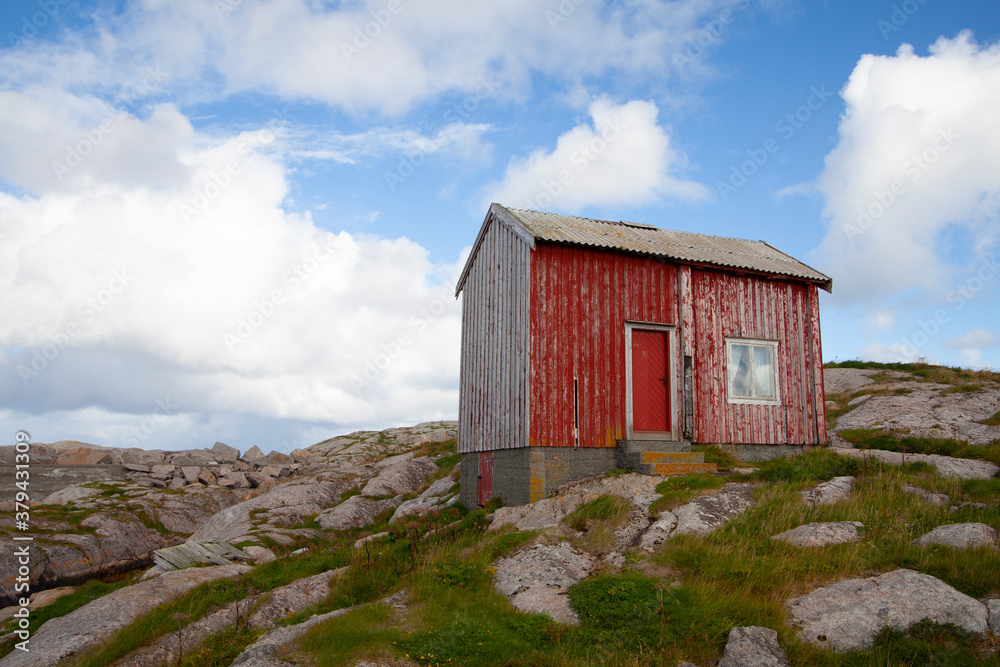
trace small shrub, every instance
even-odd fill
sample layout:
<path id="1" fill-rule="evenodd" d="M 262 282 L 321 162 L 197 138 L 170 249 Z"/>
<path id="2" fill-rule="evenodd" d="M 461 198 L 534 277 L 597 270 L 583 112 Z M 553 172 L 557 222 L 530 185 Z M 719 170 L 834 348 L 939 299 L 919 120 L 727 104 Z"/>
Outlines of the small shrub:
<path id="1" fill-rule="evenodd" d="M 489 575 L 485 569 L 476 563 L 462 562 L 455 558 L 451 558 L 436 567 L 435 578 L 448 587 L 464 589 L 474 588 L 482 582 L 487 580 Z"/>
<path id="2" fill-rule="evenodd" d="M 603 629 L 615 629 L 645 624 L 656 617 L 659 609 L 655 580 L 642 575 L 629 573 L 617 575 L 599 575 L 580 582 L 570 587 L 568 591 L 571 604 L 583 622 Z"/>
<path id="3" fill-rule="evenodd" d="M 887 626 L 876 635 L 872 653 L 886 659 L 889 664 L 906 665 L 976 665 L 983 664 L 977 652 L 979 639 L 976 635 L 950 623 L 940 624 L 924 619 L 903 632 Z"/>

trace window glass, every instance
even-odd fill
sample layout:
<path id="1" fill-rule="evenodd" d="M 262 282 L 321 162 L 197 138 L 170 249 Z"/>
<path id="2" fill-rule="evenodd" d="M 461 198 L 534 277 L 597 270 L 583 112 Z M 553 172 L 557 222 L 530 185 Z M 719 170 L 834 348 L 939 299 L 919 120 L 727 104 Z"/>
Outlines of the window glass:
<path id="1" fill-rule="evenodd" d="M 730 347 L 730 364 L 729 368 L 730 376 L 730 385 L 735 396 L 746 397 L 752 397 L 751 389 L 750 368 L 750 346 L 743 344 L 732 344 Z"/>
<path id="2" fill-rule="evenodd" d="M 755 345 L 753 348 L 754 360 L 753 364 L 754 390 L 754 396 L 762 398 L 775 398 L 774 382 L 773 350 L 771 346 L 761 346 Z"/>

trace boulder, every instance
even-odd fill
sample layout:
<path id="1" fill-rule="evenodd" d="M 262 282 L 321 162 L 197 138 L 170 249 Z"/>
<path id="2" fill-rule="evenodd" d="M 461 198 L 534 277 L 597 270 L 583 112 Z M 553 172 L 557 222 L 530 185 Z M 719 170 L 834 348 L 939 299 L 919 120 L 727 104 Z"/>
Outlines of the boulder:
<path id="1" fill-rule="evenodd" d="M 122 465 L 127 471 L 145 473 L 151 472 L 150 466 L 133 463 L 126 463 Z"/>
<path id="2" fill-rule="evenodd" d="M 428 457 L 421 457 L 389 466 L 380 471 L 377 476 L 368 481 L 362 491 L 362 495 L 367 496 L 397 495 L 416 492 L 426 481 L 427 477 L 438 470 L 436 464 Z"/>
<path id="3" fill-rule="evenodd" d="M 240 451 L 236 448 L 232 447 L 220 442 L 216 442 L 210 450 L 215 459 L 220 462 L 227 462 L 234 461 L 240 458 Z"/>
<path id="4" fill-rule="evenodd" d="M 637 547 L 651 553 L 659 546 L 667 542 L 677 525 L 677 518 L 671 511 L 662 511 L 658 519 L 650 525 L 640 538 Z"/>
<path id="5" fill-rule="evenodd" d="M 389 522 L 395 523 L 408 516 L 426 514 L 431 511 L 440 508 L 445 497 L 455 483 L 449 476 L 435 482 L 418 497 L 403 503 L 398 507 Z"/>
<path id="6" fill-rule="evenodd" d="M 241 549 L 250 556 L 256 564 L 262 564 L 270 562 L 276 559 L 274 552 L 267 548 L 253 545 L 244 547 Z"/>
<path id="7" fill-rule="evenodd" d="M 751 626 L 733 628 L 730 633 L 723 657 L 717 667 L 791 667 L 786 655 L 777 640 L 777 632 L 768 628 Z"/>
<path id="8" fill-rule="evenodd" d="M 291 452 L 292 457 L 296 462 L 303 463 L 310 463 L 316 460 L 317 455 L 314 453 L 304 449 L 296 449 Z"/>
<path id="9" fill-rule="evenodd" d="M 912 542 L 914 546 L 925 547 L 932 545 L 942 545 L 962 549 L 973 549 L 981 547 L 987 547 L 1000 551 L 1000 533 L 988 525 L 980 523 L 959 523 L 939 526 Z"/>
<path id="10" fill-rule="evenodd" d="M 545 614 L 559 623 L 579 625 L 579 618 L 570 605 L 566 591 L 570 586 L 587 577 L 597 567 L 597 561 L 593 556 L 576 550 L 567 543 L 554 545 L 536 545 L 517 552 L 511 556 L 499 559 L 495 564 L 494 587 L 499 592 L 509 598 L 512 606 L 524 612 Z"/>
<path id="11" fill-rule="evenodd" d="M 403 501 L 403 497 L 400 495 L 390 499 L 374 500 L 359 495 L 353 496 L 337 506 L 320 513 L 317 519 L 322 528 L 328 530 L 346 530 L 352 528 L 359 528 L 369 524 L 381 513 L 399 506 Z"/>
<path id="12" fill-rule="evenodd" d="M 813 523 L 802 525 L 774 536 L 770 539 L 782 541 L 797 547 L 822 547 L 830 545 L 858 541 L 861 537 L 859 531 L 865 527 L 861 522 L 849 521 L 842 522 L 820 523 Z"/>
<path id="13" fill-rule="evenodd" d="M 270 464 L 277 465 L 289 465 L 295 463 L 294 457 L 284 453 L 276 451 L 271 451 L 263 460 Z M 259 460 L 258 463 L 262 463 Z"/>
<path id="14" fill-rule="evenodd" d="M 170 456 L 169 462 L 177 467 L 194 466 L 199 468 L 209 466 L 214 466 L 218 464 L 213 455 L 209 452 L 205 450 L 186 450 L 176 453 Z"/>
<path id="15" fill-rule="evenodd" d="M 183 477 L 178 477 L 173 479 L 168 483 L 166 488 L 173 490 L 181 489 L 188 485 L 188 481 Z"/>
<path id="16" fill-rule="evenodd" d="M 988 617 L 988 624 L 994 635 L 1000 637 L 1000 600 L 996 599 L 985 599 L 981 601 L 987 607 Z"/>
<path id="17" fill-rule="evenodd" d="M 950 502 L 950 497 L 945 494 L 935 493 L 919 487 L 905 485 L 900 488 L 905 493 L 916 496 L 929 503 L 942 507 L 947 506 Z"/>
<path id="18" fill-rule="evenodd" d="M 150 473 L 158 475 L 170 475 L 175 471 L 175 466 L 171 464 L 157 464 L 150 467 Z"/>
<path id="19" fill-rule="evenodd" d="M 255 445 L 245 452 L 241 458 L 244 462 L 252 462 L 265 457 L 264 453 L 260 450 L 258 446 Z"/>
<path id="20" fill-rule="evenodd" d="M 250 484 L 243 472 L 234 471 L 227 474 L 223 479 L 232 482 L 232 487 L 238 489 L 249 488 Z"/>
<path id="21" fill-rule="evenodd" d="M 200 470 L 198 477 L 198 481 L 206 485 L 210 485 L 216 482 L 216 476 L 212 472 L 205 468 Z"/>
<path id="22" fill-rule="evenodd" d="M 985 636 L 987 628 L 987 611 L 985 605 L 931 576 L 906 569 L 901 569 L 875 577 L 843 580 L 789 601 L 792 622 L 801 628 L 802 638 L 809 643 L 839 651 L 862 650 L 870 647 L 876 634 L 887 626 L 903 631 L 924 618 L 939 623 L 952 623 L 969 631 Z"/>
<path id="23" fill-rule="evenodd" d="M 806 503 L 814 506 L 821 505 L 831 505 L 848 498 L 852 492 L 855 479 L 853 476 L 841 476 L 822 483 L 812 489 L 803 491 L 800 494 L 803 499 Z"/>
<path id="24" fill-rule="evenodd" d="M 754 485 L 746 483 L 730 483 L 725 485 L 715 494 L 696 497 L 688 504 L 674 509 L 673 513 L 678 520 L 673 535 L 684 534 L 706 535 L 744 511 L 753 504 Z"/>
<path id="25" fill-rule="evenodd" d="M 55 461 L 56 465 L 84 465 L 109 464 L 113 462 L 112 454 L 110 452 L 97 449 L 87 448 L 79 448 L 66 451 L 58 455 Z"/>
<path id="26" fill-rule="evenodd" d="M 49 620 L 31 636 L 30 652 L 13 651 L 0 661 L 1 667 L 49 667 L 104 641 L 116 632 L 155 607 L 176 598 L 202 583 L 239 575 L 252 569 L 241 564 L 215 567 L 195 568 L 165 573 L 153 579 L 119 589 L 96 599 L 64 616 Z"/>
<path id="27" fill-rule="evenodd" d="M 189 483 L 194 483 L 199 481 L 199 476 L 201 473 L 202 468 L 195 466 L 184 466 L 180 468 L 183 478 Z"/>

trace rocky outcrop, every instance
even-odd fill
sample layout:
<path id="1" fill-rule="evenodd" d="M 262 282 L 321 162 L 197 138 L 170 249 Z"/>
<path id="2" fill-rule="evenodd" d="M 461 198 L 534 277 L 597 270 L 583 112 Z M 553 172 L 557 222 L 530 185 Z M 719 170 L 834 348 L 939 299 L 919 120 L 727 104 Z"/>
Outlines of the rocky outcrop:
<path id="1" fill-rule="evenodd" d="M 517 552 L 509 557 L 501 558 L 495 563 L 494 588 L 509 598 L 512 606 L 524 612 L 545 614 L 557 622 L 574 625 L 579 624 L 579 618 L 570 605 L 566 592 L 569 587 L 587 577 L 596 568 L 596 559 L 564 543 L 556 545 L 536 545 Z"/>
<path id="2" fill-rule="evenodd" d="M 329 473 L 322 480 L 311 478 L 294 480 L 276 486 L 266 493 L 218 512 L 210 518 L 191 535 L 192 540 L 218 539 L 233 543 L 255 539 L 254 532 L 279 536 L 283 529 L 310 521 L 324 510 L 339 503 L 342 493 L 350 488 L 355 481 L 350 475 Z"/>
<path id="3" fill-rule="evenodd" d="M 985 605 L 931 576 L 902 568 L 877 577 L 844 580 L 789 601 L 789 609 L 793 623 L 801 628 L 801 635 L 806 642 L 843 651 L 869 648 L 878 632 L 886 626 L 903 631 L 924 618 L 939 623 L 951 623 L 971 632 L 985 636 L 987 629 L 987 610 Z"/>
<path id="4" fill-rule="evenodd" d="M 838 454 L 854 458 L 860 458 L 873 457 L 883 462 L 898 465 L 915 462 L 923 462 L 933 466 L 937 469 L 937 473 L 942 476 L 952 476 L 964 479 L 990 479 L 996 475 L 1000 468 L 996 465 L 987 461 L 957 458 L 939 455 L 932 455 L 893 452 L 873 449 L 865 450 L 842 448 L 831 449 Z"/>
<path id="5" fill-rule="evenodd" d="M 395 524 L 405 519 L 406 517 L 424 515 L 432 511 L 440 509 L 449 505 L 448 499 L 457 501 L 457 494 L 449 494 L 450 490 L 455 484 L 456 471 L 455 476 L 445 477 L 436 481 L 415 499 L 406 501 L 399 505 L 390 519 L 390 523 Z"/>
<path id="6" fill-rule="evenodd" d="M 403 496 L 380 500 L 374 500 L 365 496 L 353 496 L 337 506 L 320 513 L 317 519 L 321 527 L 327 530 L 347 530 L 353 528 L 359 528 L 373 522 L 378 515 L 388 510 L 397 508 L 403 501 Z"/>
<path id="7" fill-rule="evenodd" d="M 676 535 L 685 534 L 706 535 L 749 508 L 753 502 L 753 484 L 731 483 L 723 486 L 717 493 L 697 497 L 687 504 L 670 511 L 661 512 L 659 518 L 648 527 L 638 540 L 638 548 L 650 552 Z"/>
<path id="8" fill-rule="evenodd" d="M 791 545 L 799 547 L 820 547 L 857 541 L 861 538 L 860 532 L 865 526 L 860 522 L 847 521 L 843 522 L 819 523 L 805 524 L 771 537 L 771 539 L 785 542 Z"/>
<path id="9" fill-rule="evenodd" d="M 375 477 L 368 481 L 362 491 L 362 495 L 370 497 L 392 495 L 400 495 L 414 492 L 426 483 L 427 477 L 437 471 L 437 467 L 432 459 L 428 457 L 421 457 L 391 463 L 382 468 Z"/>
<path id="10" fill-rule="evenodd" d="M 831 505 L 849 498 L 855 482 L 855 478 L 851 476 L 841 476 L 822 483 L 811 489 L 803 491 L 800 494 L 804 502 L 810 505 Z"/>
<path id="11" fill-rule="evenodd" d="M 233 667 L 287 667 L 292 664 L 281 660 L 277 658 L 281 651 L 315 626 L 337 617 L 342 616 L 360 607 L 349 607 L 314 616 L 299 624 L 275 629 L 263 635 L 253 644 L 244 650 L 232 663 Z M 394 606 L 401 606 L 407 592 L 403 590 L 376 603 Z"/>
<path id="12" fill-rule="evenodd" d="M 243 564 L 216 567 L 187 569 L 164 574 L 156 579 L 125 587 L 97 599 L 65 616 L 53 619 L 42 625 L 30 640 L 30 652 L 15 650 L 0 661 L 0 667 L 49 667 L 107 639 L 115 632 L 158 605 L 180 596 L 199 584 L 223 578 L 236 576 L 251 569 Z"/>
<path id="13" fill-rule="evenodd" d="M 656 486 L 666 478 L 629 473 L 612 477 L 605 477 L 590 479 L 560 487 L 554 497 L 540 500 L 528 505 L 512 507 L 503 507 L 496 510 L 489 529 L 495 531 L 509 524 L 518 530 L 531 530 L 542 529 L 556 526 L 579 505 L 603 495 L 615 495 L 629 499 L 637 509 L 647 513 L 652 502 L 661 495 L 655 491 Z"/>
<path id="14" fill-rule="evenodd" d="M 913 541 L 913 546 L 926 547 L 933 545 L 942 545 L 960 549 L 972 549 L 984 547 L 1000 550 L 1000 533 L 990 526 L 980 523 L 959 523 L 939 526 Z"/>
<path id="15" fill-rule="evenodd" d="M 330 593 L 330 582 L 347 569 L 341 568 L 301 579 L 263 594 L 252 595 L 239 602 L 239 614 L 249 628 L 268 629 L 276 627 L 279 620 L 286 618 L 320 602 Z M 180 646 L 188 654 L 193 653 L 210 636 L 234 625 L 237 619 L 237 603 L 234 602 L 182 629 L 180 637 L 173 633 L 148 646 L 142 648 L 114 663 L 114 667 L 159 667 L 176 663 Z"/>
<path id="16" fill-rule="evenodd" d="M 733 628 L 730 632 L 723 657 L 717 667 L 791 667 L 786 655 L 777 640 L 777 632 L 768 628 L 751 626 Z"/>
<path id="17" fill-rule="evenodd" d="M 446 442 L 457 438 L 457 421 L 441 421 L 423 423 L 407 428 L 398 428 L 379 431 L 361 431 L 329 439 L 311 446 L 307 450 L 324 462 L 353 466 L 372 462 L 387 455 L 400 454 L 422 444 Z"/>

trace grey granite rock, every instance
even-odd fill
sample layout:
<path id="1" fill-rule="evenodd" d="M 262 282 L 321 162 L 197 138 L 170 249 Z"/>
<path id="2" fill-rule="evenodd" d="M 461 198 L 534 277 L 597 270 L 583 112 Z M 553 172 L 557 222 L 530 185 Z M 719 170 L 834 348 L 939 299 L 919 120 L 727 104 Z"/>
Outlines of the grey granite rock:
<path id="1" fill-rule="evenodd" d="M 588 554 L 578 551 L 566 543 L 554 545 L 536 545 L 519 551 L 512 555 L 498 560 L 495 564 L 494 586 L 496 590 L 510 599 L 512 606 L 527 613 L 542 613 L 561 623 L 574 625 L 579 623 L 579 618 L 570 606 L 566 592 L 569 587 L 588 576 L 596 568 L 596 560 Z"/>
<path id="2" fill-rule="evenodd" d="M 752 626 L 733 628 L 730 633 L 723 657 L 717 667 L 791 667 L 786 655 L 777 640 L 777 632 L 768 628 Z"/>
<path id="3" fill-rule="evenodd" d="M 861 537 L 859 531 L 865 527 L 861 522 L 846 521 L 844 522 L 816 523 L 805 524 L 771 537 L 771 539 L 785 542 L 794 546 L 803 547 L 822 547 L 830 545 L 858 541 Z"/>
<path id="4" fill-rule="evenodd" d="M 875 577 L 844 580 L 819 589 L 789 602 L 790 615 L 793 623 L 801 628 L 802 638 L 807 642 L 823 647 L 829 646 L 838 651 L 870 648 L 876 634 L 885 626 L 903 630 L 924 619 L 940 623 L 951 623 L 983 636 L 987 629 L 987 611 L 985 605 L 931 576 L 906 569 L 901 569 Z"/>
<path id="5" fill-rule="evenodd" d="M 811 489 L 802 491 L 800 495 L 807 504 L 814 505 L 830 505 L 848 498 L 852 491 L 855 480 L 853 476 L 841 476 L 822 483 Z"/>
<path id="6" fill-rule="evenodd" d="M 961 549 L 971 549 L 985 546 L 996 550 L 1000 548 L 1000 533 L 988 525 L 980 523 L 959 523 L 939 526 L 912 542 L 915 546 L 926 547 L 932 545 L 943 545 Z"/>

